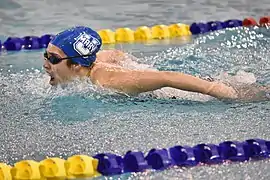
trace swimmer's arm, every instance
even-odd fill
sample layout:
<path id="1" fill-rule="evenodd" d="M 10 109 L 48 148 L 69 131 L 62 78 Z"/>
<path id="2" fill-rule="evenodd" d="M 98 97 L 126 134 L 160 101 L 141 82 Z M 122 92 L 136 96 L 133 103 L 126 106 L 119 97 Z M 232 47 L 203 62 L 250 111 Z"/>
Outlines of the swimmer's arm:
<path id="1" fill-rule="evenodd" d="M 126 93 L 135 94 L 144 92 L 151 91 L 165 87 L 169 87 L 176 88 L 182 90 L 201 93 L 204 94 L 219 98 L 234 98 L 233 89 L 223 84 L 212 82 L 207 81 L 194 76 L 178 72 L 160 71 L 148 71 L 130 70 L 114 68 L 108 68 L 97 72 L 97 79 L 100 79 L 99 83 L 106 87 L 117 89 Z"/>

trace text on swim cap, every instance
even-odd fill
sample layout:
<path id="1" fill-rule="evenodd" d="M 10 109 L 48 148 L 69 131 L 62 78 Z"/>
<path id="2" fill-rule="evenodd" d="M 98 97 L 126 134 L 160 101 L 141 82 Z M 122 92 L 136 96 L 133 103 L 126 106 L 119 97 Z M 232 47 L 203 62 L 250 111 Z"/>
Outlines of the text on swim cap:
<path id="1" fill-rule="evenodd" d="M 73 43 L 73 47 L 75 51 L 79 53 L 81 55 L 89 55 L 96 51 L 99 45 L 101 44 L 99 40 L 96 38 L 88 34 L 83 33 L 77 37 L 75 42 Z M 87 58 L 86 56 L 85 58 Z"/>

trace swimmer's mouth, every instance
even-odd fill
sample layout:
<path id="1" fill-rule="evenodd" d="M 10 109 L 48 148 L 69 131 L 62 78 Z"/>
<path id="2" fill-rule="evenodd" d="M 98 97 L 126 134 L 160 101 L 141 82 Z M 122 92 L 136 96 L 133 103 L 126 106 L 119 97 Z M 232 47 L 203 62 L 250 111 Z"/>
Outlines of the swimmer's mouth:
<path id="1" fill-rule="evenodd" d="M 49 83 L 52 84 L 54 84 L 55 77 L 51 74 L 49 72 L 48 74 L 50 77 Z"/>
<path id="2" fill-rule="evenodd" d="M 53 76 L 50 76 L 50 79 L 49 84 L 54 85 L 56 84 L 55 79 Z"/>
<path id="3" fill-rule="evenodd" d="M 51 78 L 50 80 L 53 80 L 56 78 L 52 75 L 50 75 L 50 79 Z"/>

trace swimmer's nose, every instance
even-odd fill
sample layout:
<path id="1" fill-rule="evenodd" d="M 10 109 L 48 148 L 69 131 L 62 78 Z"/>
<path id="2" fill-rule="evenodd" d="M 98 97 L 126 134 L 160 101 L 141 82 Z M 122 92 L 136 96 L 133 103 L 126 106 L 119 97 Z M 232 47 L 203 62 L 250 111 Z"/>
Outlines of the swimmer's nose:
<path id="1" fill-rule="evenodd" d="M 43 67 L 46 69 L 50 69 L 50 65 L 48 61 L 46 60 L 44 60 Z"/>

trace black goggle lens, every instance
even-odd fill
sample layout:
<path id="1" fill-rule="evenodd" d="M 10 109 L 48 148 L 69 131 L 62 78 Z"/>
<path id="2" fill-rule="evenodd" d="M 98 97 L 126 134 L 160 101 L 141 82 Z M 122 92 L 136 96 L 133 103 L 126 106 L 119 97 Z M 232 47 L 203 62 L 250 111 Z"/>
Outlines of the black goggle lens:
<path id="1" fill-rule="evenodd" d="M 61 62 L 63 59 L 57 57 L 53 55 L 52 54 L 49 58 L 48 55 L 48 53 L 46 52 L 45 51 L 44 56 L 48 61 L 49 59 L 49 62 L 53 64 L 57 64 Z"/>

